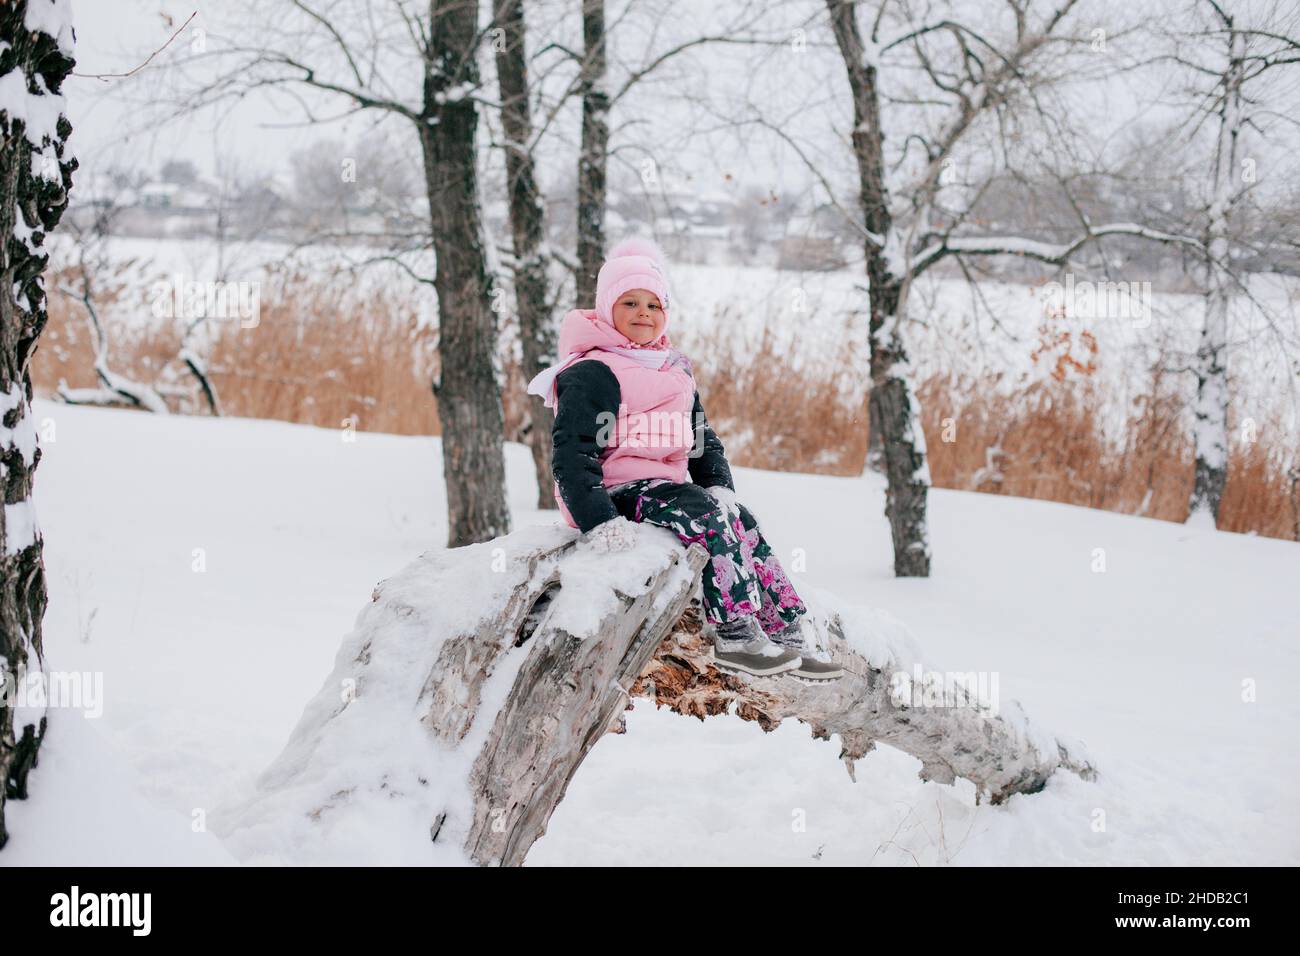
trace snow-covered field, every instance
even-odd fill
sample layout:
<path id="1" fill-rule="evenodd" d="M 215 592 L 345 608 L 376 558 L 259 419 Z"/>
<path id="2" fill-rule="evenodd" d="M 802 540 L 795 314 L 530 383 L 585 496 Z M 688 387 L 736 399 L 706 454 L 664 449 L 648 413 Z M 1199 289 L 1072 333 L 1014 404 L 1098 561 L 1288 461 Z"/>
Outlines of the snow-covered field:
<path id="1" fill-rule="evenodd" d="M 920 783 L 918 761 L 882 745 L 858 763 L 856 784 L 837 762 L 838 743 L 812 740 L 805 726 L 787 722 L 771 734 L 731 716 L 696 722 L 637 701 L 624 735 L 608 735 L 595 746 L 527 862 L 531 865 L 781 863 L 808 864 L 1300 864 L 1300 705 L 1292 691 L 1300 676 L 1300 546 L 1038 501 L 946 491 L 932 492 L 933 578 L 894 580 L 880 481 L 736 470 L 737 487 L 780 556 L 803 548 L 807 567 L 794 581 L 896 616 L 934 664 L 955 671 L 997 671 L 1001 699 L 1017 698 L 1036 722 L 1084 741 L 1102 774 L 1095 784 L 1058 774 L 1043 793 L 976 807 L 971 784 Z M 165 418 L 36 402 L 44 454 L 35 492 L 51 591 L 45 634 L 49 668 L 103 674 L 102 717 L 56 708 L 27 802 L 8 802 L 9 841 L 0 865 L 295 862 L 239 843 L 240 859 L 206 828 L 206 814 L 239 800 L 281 748 L 375 584 L 446 538 L 441 457 L 436 439 L 357 434 L 267 421 Z M 536 487 L 525 447 L 507 447 L 511 501 L 518 526 L 559 520 L 531 509 Z M 428 846 L 411 846 L 402 861 L 419 860 Z"/>

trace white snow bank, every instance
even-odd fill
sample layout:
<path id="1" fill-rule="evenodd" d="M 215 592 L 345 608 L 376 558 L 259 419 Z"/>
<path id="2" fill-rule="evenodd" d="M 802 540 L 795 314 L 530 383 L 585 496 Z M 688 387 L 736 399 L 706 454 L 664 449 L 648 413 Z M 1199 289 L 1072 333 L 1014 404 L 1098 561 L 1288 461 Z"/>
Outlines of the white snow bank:
<path id="1" fill-rule="evenodd" d="M 945 491 L 931 492 L 932 578 L 894 579 L 881 481 L 734 469 L 736 486 L 801 593 L 821 604 L 823 590 L 866 613 L 864 653 L 910 653 L 900 620 L 929 660 L 955 670 L 998 673 L 1002 701 L 1020 700 L 1037 725 L 1083 738 L 1103 775 L 1095 784 L 1057 773 L 1042 793 L 975 807 L 973 785 L 919 782 L 919 761 L 883 745 L 857 762 L 855 785 L 837 759 L 839 743 L 811 740 L 807 727 L 788 721 L 771 734 L 729 716 L 692 721 L 638 700 L 623 735 L 608 735 L 592 748 L 528 864 L 1022 865 L 1299 864 L 1300 702 L 1287 690 L 1299 682 L 1300 545 L 1037 501 Z M 12 840 L 0 863 L 101 861 L 105 839 L 150 862 L 210 860 L 188 830 L 193 809 L 237 805 L 276 756 L 337 663 L 339 645 L 379 580 L 446 542 L 445 495 L 437 440 L 359 433 L 348 443 L 333 429 L 234 419 L 162 419 L 128 411 L 65 407 L 37 400 L 43 455 L 36 483 L 51 601 L 45 624 L 47 668 L 104 673 L 104 717 L 55 721 L 29 783 L 34 799 L 8 803 Z M 246 863 L 348 856 L 351 862 L 429 860 L 427 805 L 364 795 L 360 810 L 338 815 L 329 843 L 314 847 L 296 840 L 309 831 L 247 830 L 228 849 Z M 533 511 L 537 491 L 527 448 L 506 448 L 509 497 L 517 524 L 554 528 L 555 514 Z M 135 784 L 130 813 L 105 814 L 124 799 L 113 772 Z M 374 741 L 392 756 L 421 752 L 412 740 Z M 105 752 L 117 755 L 110 769 L 90 760 Z M 393 837 L 421 831 L 415 844 Z M 449 614 L 473 612 L 463 600 Z"/>
<path id="2" fill-rule="evenodd" d="M 207 827 L 202 807 L 186 813 L 159 807 L 139 790 L 139 775 L 100 731 L 97 721 L 75 711 L 51 709 L 46 737 L 39 752 L 38 763 L 28 776 L 29 799 L 6 801 L 6 824 L 11 840 L 0 854 L 0 866 L 128 866 L 233 865 L 236 861 Z M 176 754 L 178 760 L 187 759 L 184 753 Z"/>

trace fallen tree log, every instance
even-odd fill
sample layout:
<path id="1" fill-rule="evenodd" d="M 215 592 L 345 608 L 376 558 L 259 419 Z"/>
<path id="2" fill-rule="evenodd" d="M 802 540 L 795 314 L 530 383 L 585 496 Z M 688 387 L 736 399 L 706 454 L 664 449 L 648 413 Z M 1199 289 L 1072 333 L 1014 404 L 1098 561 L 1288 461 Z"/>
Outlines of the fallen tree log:
<path id="1" fill-rule="evenodd" d="M 846 673 L 837 681 L 810 683 L 783 677 L 754 679 L 720 670 L 713 665 L 698 613 L 687 613 L 657 649 L 654 658 L 631 689 L 632 696 L 648 696 L 677 713 L 700 717 L 731 712 L 770 731 L 789 716 L 809 725 L 814 738 L 829 740 L 833 733 L 841 736 L 840 756 L 854 780 L 854 762 L 873 750 L 878 740 L 921 760 L 920 779 L 952 784 L 959 776 L 975 783 L 977 804 L 986 795 L 995 806 L 1016 793 L 1038 793 L 1056 769 L 1067 769 L 1090 781 L 1097 773 L 1080 740 L 1049 735 L 1032 725 L 1017 701 L 1010 701 L 1005 710 L 978 695 L 970 679 L 946 687 L 948 699 L 935 706 L 911 703 L 914 698 L 924 699 L 929 690 L 911 677 L 921 662 L 917 653 L 863 653 L 847 640 L 842 612 L 830 610 L 834 599 L 825 594 L 819 603 L 807 595 L 813 633 Z"/>
<path id="2" fill-rule="evenodd" d="M 670 531 L 646 526 L 634 551 L 596 555 L 566 526 L 548 525 L 523 529 L 481 545 L 430 552 L 379 585 L 337 654 L 333 672 L 305 710 L 282 753 L 260 777 L 250 798 L 212 814 L 212 827 L 241 858 L 315 862 L 519 865 L 539 837 L 588 751 L 606 732 L 624 732 L 623 714 L 637 695 L 697 718 L 733 712 L 770 730 L 788 716 L 807 722 L 818 739 L 838 733 L 847 770 L 881 740 L 920 759 L 922 778 L 948 783 L 967 777 L 994 803 L 1039 790 L 1054 771 L 1064 767 L 1091 780 L 1096 772 L 1077 741 L 1059 739 L 1033 728 L 1016 703 L 999 714 L 966 692 L 957 706 L 913 706 L 898 689 L 897 674 L 914 669 L 921 657 L 894 621 L 837 602 L 832 595 L 806 596 L 814 637 L 848 672 L 838 681 L 810 684 L 785 676 L 757 678 L 721 672 L 712 664 L 696 597 L 707 554 L 698 545 L 684 550 Z"/>

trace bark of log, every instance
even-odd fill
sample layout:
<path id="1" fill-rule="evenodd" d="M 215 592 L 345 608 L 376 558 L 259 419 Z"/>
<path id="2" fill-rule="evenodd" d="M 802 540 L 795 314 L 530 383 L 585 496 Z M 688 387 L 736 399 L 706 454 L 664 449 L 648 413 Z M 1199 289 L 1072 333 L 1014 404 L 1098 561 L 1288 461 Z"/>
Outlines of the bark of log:
<path id="1" fill-rule="evenodd" d="M 996 804 L 1016 793 L 1034 793 L 1059 768 L 1090 778 L 1096 773 L 1079 744 L 1034 731 L 1015 703 L 998 714 L 972 706 L 915 707 L 891 694 L 892 677 L 918 657 L 908 644 L 852 609 L 846 619 L 828 595 L 809 601 L 811 630 L 849 673 L 837 682 L 811 685 L 788 677 L 748 678 L 719 671 L 711 661 L 695 603 L 707 555 L 698 545 L 685 550 L 667 530 L 644 526 L 634 552 L 594 556 L 570 528 L 531 528 L 470 548 L 427 555 L 379 586 L 337 659 L 335 671 L 305 712 L 286 749 L 260 780 L 258 794 L 230 815 L 216 814 L 214 829 L 228 837 L 243 828 L 267 834 L 298 826 L 303 841 L 325 840 L 352 804 L 356 817 L 337 829 L 352 833 L 370 823 L 360 819 L 399 795 L 416 798 L 427 829 L 410 827 L 409 840 L 430 840 L 460 862 L 518 866 L 539 837 L 590 748 L 607 732 L 621 732 L 633 696 L 647 696 L 685 716 L 733 714 L 770 730 L 788 716 L 805 721 L 818 739 L 839 733 L 847 769 L 882 740 L 920 759 L 922 778 L 947 783 L 964 776 Z M 443 595 L 469 594 L 489 558 L 500 578 L 501 605 L 471 613 L 443 606 Z M 387 740 L 410 739 L 415 729 L 420 758 L 374 756 Z M 375 777 L 340 782 L 343 767 L 384 767 Z M 593 573 L 619 583 L 592 594 Z M 355 688 L 340 700 L 339 687 Z"/>
<path id="2" fill-rule="evenodd" d="M 637 596 L 619 594 L 619 607 L 606 615 L 592 636 L 573 635 L 542 620 L 533 637 L 538 645 L 518 674 L 506 704 L 496 715 L 490 735 L 470 772 L 475 800 L 473 823 L 464 848 L 474 861 L 488 865 L 520 865 L 534 842 L 545 832 L 547 823 L 586 754 L 624 711 L 631 686 L 686 608 L 709 554 L 700 546 L 675 554 L 675 559 L 645 583 L 645 590 Z M 559 584 L 554 574 L 543 584 L 542 596 Z M 432 726 L 438 726 L 446 712 L 435 707 Z M 435 692 L 435 698 L 448 703 L 447 694 Z M 536 608 L 536 602 L 524 601 L 519 606 Z M 442 690 L 441 675 L 434 682 Z"/>
<path id="3" fill-rule="evenodd" d="M 788 717 L 808 724 L 815 739 L 829 740 L 832 734 L 840 734 L 842 758 L 851 777 L 856 780 L 854 763 L 882 741 L 920 760 L 920 779 L 950 784 L 960 777 L 975 783 L 977 804 L 986 796 L 993 805 L 1003 804 L 1012 794 L 1039 792 L 1055 770 L 1066 769 L 1092 781 L 1097 772 L 1080 741 L 1026 733 L 1027 719 L 1014 700 L 1005 716 L 983 706 L 973 693 L 965 692 L 954 706 L 914 706 L 898 696 L 892 677 L 908 672 L 899 659 L 873 662 L 849 645 L 841 617 L 820 607 L 812 612 L 824 648 L 844 667 L 845 676 L 834 682 L 812 683 L 783 676 L 753 680 L 718 670 L 712 663 L 698 612 L 689 611 L 657 649 L 652 661 L 632 688 L 632 696 L 648 696 L 679 714 L 701 717 L 731 712 L 770 731 Z"/>

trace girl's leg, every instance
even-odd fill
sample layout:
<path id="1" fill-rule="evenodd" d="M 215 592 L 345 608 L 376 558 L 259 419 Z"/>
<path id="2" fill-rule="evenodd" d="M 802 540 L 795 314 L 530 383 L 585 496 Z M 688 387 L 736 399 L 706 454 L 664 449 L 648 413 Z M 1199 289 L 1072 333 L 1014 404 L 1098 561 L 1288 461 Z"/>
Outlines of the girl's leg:
<path id="1" fill-rule="evenodd" d="M 783 630 L 807 610 L 758 527 L 757 520 L 746 506 L 738 504 L 741 519 L 737 531 L 742 543 L 742 553 L 748 553 L 755 574 L 762 587 L 762 602 L 756 618 L 768 635 Z"/>
<path id="2" fill-rule="evenodd" d="M 699 486 L 692 483 L 676 483 L 661 479 L 647 479 L 611 488 L 611 498 L 619 512 L 630 520 L 658 525 L 672 530 L 684 544 L 701 543 L 713 557 L 702 573 L 703 601 L 707 620 L 715 626 L 743 616 L 757 615 L 763 605 L 764 589 L 755 567 L 747 557 L 739 535 L 743 529 L 731 526 L 719 504 Z"/>

